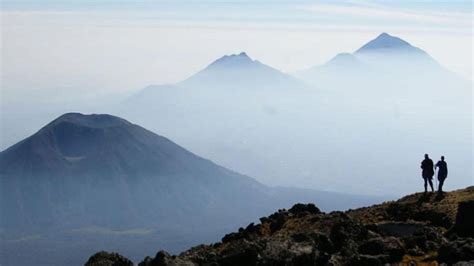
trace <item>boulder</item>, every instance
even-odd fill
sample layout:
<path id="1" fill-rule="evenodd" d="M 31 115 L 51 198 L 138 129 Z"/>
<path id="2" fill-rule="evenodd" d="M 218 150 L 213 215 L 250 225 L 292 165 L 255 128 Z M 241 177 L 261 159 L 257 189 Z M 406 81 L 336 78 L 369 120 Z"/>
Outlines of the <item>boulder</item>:
<path id="1" fill-rule="evenodd" d="M 243 240 L 235 241 L 231 246 L 223 250 L 215 261 L 216 265 L 227 265 L 231 266 L 250 265 L 248 266 L 257 265 L 258 260 L 261 247 L 253 243 L 248 242 Z"/>
<path id="2" fill-rule="evenodd" d="M 329 236 L 331 241 L 334 245 L 335 249 L 347 254 L 353 254 L 357 249 L 357 244 L 367 239 L 368 237 L 368 230 L 360 223 L 346 215 L 341 213 L 339 217 L 335 216 L 334 219 L 333 225 L 330 230 Z"/>
<path id="3" fill-rule="evenodd" d="M 85 264 L 85 266 L 133 266 L 133 262 L 128 259 L 117 253 L 111 253 L 104 251 L 100 251 L 89 258 L 89 259 Z"/>
<path id="4" fill-rule="evenodd" d="M 386 236 L 404 237 L 411 236 L 425 227 L 425 223 L 415 222 L 382 222 L 384 223 L 379 223 L 375 226 L 377 226 L 377 231 Z"/>
<path id="5" fill-rule="evenodd" d="M 399 239 L 392 237 L 380 237 L 378 238 L 370 239 L 359 246 L 358 252 L 365 255 L 384 255 L 388 256 L 388 262 L 392 263 L 401 261 L 406 251 Z"/>
<path id="6" fill-rule="evenodd" d="M 455 233 L 459 236 L 466 237 L 474 237 L 474 200 L 470 200 L 472 201 L 466 201 L 459 203 L 458 208 L 455 224 L 453 228 Z"/>
<path id="7" fill-rule="evenodd" d="M 295 215 L 303 213 L 316 214 L 317 214 L 321 213 L 320 209 L 313 204 L 305 204 L 297 203 L 299 204 L 295 204 L 293 207 L 288 210 L 291 214 Z"/>

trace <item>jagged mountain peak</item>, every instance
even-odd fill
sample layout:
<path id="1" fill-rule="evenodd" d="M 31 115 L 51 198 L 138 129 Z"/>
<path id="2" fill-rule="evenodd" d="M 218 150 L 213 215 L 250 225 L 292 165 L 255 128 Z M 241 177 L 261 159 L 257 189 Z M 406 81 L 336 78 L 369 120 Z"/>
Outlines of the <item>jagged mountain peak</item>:
<path id="1" fill-rule="evenodd" d="M 225 55 L 216 60 L 208 66 L 208 68 L 223 67 L 239 67 L 246 66 L 253 63 L 258 63 L 258 61 L 254 60 L 250 57 L 248 56 L 246 52 L 242 52 L 238 54 Z"/>

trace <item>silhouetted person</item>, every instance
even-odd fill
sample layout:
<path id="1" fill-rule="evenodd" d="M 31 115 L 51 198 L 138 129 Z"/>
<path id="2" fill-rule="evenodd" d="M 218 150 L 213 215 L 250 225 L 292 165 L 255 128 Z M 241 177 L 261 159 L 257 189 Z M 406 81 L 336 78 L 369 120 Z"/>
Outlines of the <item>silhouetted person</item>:
<path id="1" fill-rule="evenodd" d="M 429 158 L 428 154 L 425 154 L 425 159 L 421 162 L 422 176 L 424 180 L 424 184 L 425 194 L 427 191 L 427 184 L 429 183 L 430 186 L 432 191 L 434 192 L 434 190 L 432 180 L 434 173 L 434 166 L 433 161 Z"/>
<path id="2" fill-rule="evenodd" d="M 442 189 L 445 179 L 447 178 L 448 172 L 447 164 L 445 160 L 444 156 L 441 156 L 441 160 L 437 162 L 435 167 L 438 168 L 438 179 L 439 183 L 438 192 L 441 193 L 442 193 Z"/>

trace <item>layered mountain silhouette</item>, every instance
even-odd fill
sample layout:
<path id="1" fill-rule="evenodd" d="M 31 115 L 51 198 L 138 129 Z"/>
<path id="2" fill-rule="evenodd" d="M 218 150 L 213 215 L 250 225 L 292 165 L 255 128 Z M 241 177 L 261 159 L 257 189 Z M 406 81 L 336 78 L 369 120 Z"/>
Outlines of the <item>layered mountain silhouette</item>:
<path id="1" fill-rule="evenodd" d="M 269 184 L 305 186 L 350 192 L 365 191 L 376 194 L 384 194 L 376 176 L 388 179 L 400 186 L 396 191 L 409 189 L 417 184 L 417 179 L 410 179 L 405 182 L 398 182 L 400 170 L 407 176 L 412 175 L 412 162 L 418 160 L 418 154 L 424 154 L 426 147 L 434 147 L 453 157 L 453 162 L 458 162 L 463 176 L 470 176 L 471 170 L 462 166 L 469 163 L 472 153 L 466 147 L 471 147 L 471 83 L 463 80 L 441 66 L 428 53 L 404 40 L 383 32 L 352 53 L 340 53 L 322 66 L 316 66 L 297 75 L 299 80 L 255 61 L 244 54 L 224 56 L 188 79 L 178 84 L 149 86 L 131 97 L 112 112 L 168 136 L 191 150 L 224 166 L 233 169 Z M 398 158 L 398 164 L 387 164 L 384 158 Z M 450 132 L 457 132 L 457 139 L 463 140 L 463 144 L 454 141 Z M 299 90 L 303 79 L 306 87 Z M 374 174 L 367 178 L 367 170 Z M 426 132 L 430 132 L 430 137 L 426 137 Z M 371 162 L 368 166 L 364 166 L 367 161 Z"/>
<path id="2" fill-rule="evenodd" d="M 33 256 L 16 257 L 19 253 L 10 250 L 21 250 L 26 247 L 34 247 L 37 252 L 44 252 L 55 247 L 59 252 L 43 259 L 42 264 L 55 265 L 78 260 L 93 248 L 103 248 L 104 243 L 120 245 L 111 241 L 122 237 L 137 244 L 125 250 L 133 256 L 139 256 L 143 251 L 143 244 L 152 242 L 172 250 L 179 250 L 198 241 L 208 241 L 214 239 L 219 233 L 234 227 L 243 222 L 253 221 L 262 213 L 266 213 L 277 206 L 288 206 L 297 201 L 320 201 L 325 209 L 342 209 L 356 206 L 376 200 L 373 198 L 310 190 L 268 187 L 247 176 L 242 175 L 217 165 L 190 152 L 167 139 L 118 117 L 107 115 L 85 115 L 78 113 L 68 113 L 57 118 L 33 135 L 0 153 L 0 206 L 2 214 L 0 220 L 2 246 L 6 252 L 1 255 L 5 264 L 30 264 Z M 61 245 L 61 240 L 74 233 L 77 241 Z M 73 257 L 65 259 L 60 250 L 77 250 Z M 38 239 L 16 241 L 30 235 L 40 235 Z M 80 239 L 93 236 L 97 239 L 84 242 Z M 177 242 L 176 235 L 182 235 Z M 121 234 L 113 232 L 130 232 Z"/>
<path id="3" fill-rule="evenodd" d="M 167 122 L 172 123 L 179 127 L 185 127 L 183 132 L 173 132 L 179 134 L 189 132 L 196 132 L 193 123 L 187 123 L 188 120 L 203 122 L 198 127 L 202 129 L 208 128 L 213 129 L 214 125 L 205 125 L 208 123 L 226 125 L 228 119 L 247 119 L 247 111 L 254 113 L 249 118 L 259 116 L 266 111 L 260 102 L 267 99 L 272 105 L 274 96 L 280 103 L 293 95 L 309 89 L 306 83 L 249 57 L 244 51 L 239 54 L 226 55 L 216 60 L 200 71 L 188 78 L 175 84 L 150 85 L 133 95 L 112 111 L 123 116 L 132 118 L 139 123 L 152 128 L 158 124 L 165 125 L 160 129 L 168 133 Z M 150 121 L 149 117 L 152 113 L 156 114 L 162 122 Z M 210 134 L 228 134 L 217 129 Z M 178 136 L 174 135 L 179 140 L 183 140 Z"/>
<path id="4" fill-rule="evenodd" d="M 161 106 L 168 106 L 171 104 L 183 110 L 217 105 L 227 105 L 229 97 L 238 97 L 234 100 L 254 98 L 256 97 L 267 97 L 267 95 L 273 93 L 282 94 L 303 90 L 308 88 L 306 83 L 249 57 L 244 51 L 239 54 L 226 55 L 216 60 L 200 71 L 186 79 L 175 84 L 151 85 L 145 88 L 125 101 L 124 105 L 119 110 L 126 110 L 131 109 L 139 110 L 151 106 L 160 109 Z M 190 98 L 194 102 L 201 102 L 196 108 L 194 103 L 190 103 Z M 142 106 L 137 109 L 136 106 Z"/>
<path id="5" fill-rule="evenodd" d="M 323 66 L 314 67 L 296 78 L 254 60 L 244 53 L 222 57 L 191 77 L 179 83 L 149 86 L 107 112 L 115 114 L 168 137 L 182 146 L 117 116 L 70 113 L 57 118 L 33 135 L 0 153 L 0 265 L 73 265 L 82 263 L 87 256 L 100 249 L 116 250 L 136 261 L 162 248 L 175 253 L 196 244 L 216 241 L 218 237 L 278 208 L 286 208 L 297 202 L 314 202 L 323 211 L 349 208 L 374 203 L 379 197 L 365 197 L 307 189 L 267 186 L 248 176 L 254 177 L 266 184 L 288 185 L 356 193 L 401 193 L 420 185 L 417 161 L 423 153 L 444 154 L 456 176 L 446 185 L 455 187 L 466 186 L 472 174 L 472 96 L 471 83 L 464 82 L 434 61 L 429 54 L 397 37 L 382 34 L 354 52 L 339 54 Z M 285 215 L 276 215 L 276 225 L 280 224 Z"/>
<path id="6" fill-rule="evenodd" d="M 383 86 L 383 82 L 388 83 L 394 80 L 402 78 L 412 80 L 417 82 L 426 78 L 439 78 L 439 74 L 447 78 L 453 78 L 451 73 L 439 65 L 428 53 L 400 38 L 386 33 L 382 33 L 374 39 L 363 45 L 352 54 L 348 53 L 339 54 L 322 66 L 316 66 L 304 71 L 297 73 L 297 76 L 309 82 L 326 86 L 337 86 L 342 82 L 345 86 L 355 82 L 363 82 L 372 86 Z M 371 81 L 378 84 L 370 84 Z M 361 85 L 357 83 L 353 85 Z"/>
<path id="7" fill-rule="evenodd" d="M 374 73 L 374 70 L 370 64 L 368 64 L 352 53 L 339 53 L 323 65 L 311 67 L 310 69 L 296 73 L 295 75 L 300 78 L 307 81 L 307 82 L 316 84 L 330 88 L 333 87 L 329 84 L 335 84 L 344 83 L 349 85 L 355 81 L 361 81 L 367 77 L 370 73 Z"/>

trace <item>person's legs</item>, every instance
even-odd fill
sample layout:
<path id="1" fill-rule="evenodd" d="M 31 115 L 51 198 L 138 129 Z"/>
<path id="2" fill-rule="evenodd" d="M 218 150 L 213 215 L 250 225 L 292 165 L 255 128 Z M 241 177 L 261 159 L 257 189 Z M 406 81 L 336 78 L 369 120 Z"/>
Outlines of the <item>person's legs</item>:
<path id="1" fill-rule="evenodd" d="M 442 191 L 442 189 L 445 179 L 446 178 L 441 178 L 443 177 L 439 178 L 439 185 L 438 190 L 441 194 Z"/>
<path id="2" fill-rule="evenodd" d="M 424 177 L 423 180 L 424 178 L 424 190 L 426 194 L 427 191 L 427 179 L 429 179 Z"/>
<path id="3" fill-rule="evenodd" d="M 428 178 L 429 184 L 431 188 L 432 192 L 434 192 L 433 181 L 432 183 L 432 178 Z"/>

